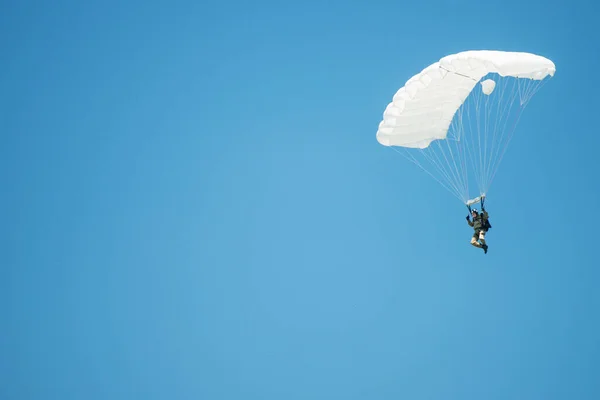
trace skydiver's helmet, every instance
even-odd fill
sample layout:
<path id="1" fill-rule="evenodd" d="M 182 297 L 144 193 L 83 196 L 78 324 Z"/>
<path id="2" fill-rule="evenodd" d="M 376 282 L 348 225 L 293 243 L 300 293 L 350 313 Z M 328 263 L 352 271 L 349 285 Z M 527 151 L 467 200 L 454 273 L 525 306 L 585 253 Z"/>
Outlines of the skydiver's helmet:
<path id="1" fill-rule="evenodd" d="M 478 215 L 478 210 L 476 209 L 472 209 L 472 214 Z"/>

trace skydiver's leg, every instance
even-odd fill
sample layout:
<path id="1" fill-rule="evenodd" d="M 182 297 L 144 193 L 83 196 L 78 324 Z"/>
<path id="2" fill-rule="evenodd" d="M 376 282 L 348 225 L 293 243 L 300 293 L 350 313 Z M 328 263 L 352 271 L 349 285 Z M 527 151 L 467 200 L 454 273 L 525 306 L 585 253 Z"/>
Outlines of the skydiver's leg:
<path id="1" fill-rule="evenodd" d="M 479 241 L 482 245 L 486 245 L 485 236 L 486 231 L 481 230 L 479 233 L 479 238 L 478 236 Z"/>
<path id="2" fill-rule="evenodd" d="M 475 231 L 471 239 L 471 245 L 472 245 L 479 248 L 481 247 L 481 245 L 478 241 L 479 231 Z"/>
<path id="3" fill-rule="evenodd" d="M 483 249 L 485 253 L 487 253 L 488 247 L 485 240 L 485 231 L 481 230 L 479 233 L 479 240 Z"/>

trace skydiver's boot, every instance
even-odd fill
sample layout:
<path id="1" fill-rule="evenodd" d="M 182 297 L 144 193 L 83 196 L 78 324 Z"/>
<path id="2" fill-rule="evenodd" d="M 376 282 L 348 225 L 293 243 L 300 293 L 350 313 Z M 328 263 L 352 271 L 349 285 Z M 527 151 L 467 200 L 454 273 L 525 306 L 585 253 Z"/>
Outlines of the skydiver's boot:
<path id="1" fill-rule="evenodd" d="M 481 246 L 483 249 L 485 254 L 487 254 L 488 246 L 487 244 L 482 244 Z"/>

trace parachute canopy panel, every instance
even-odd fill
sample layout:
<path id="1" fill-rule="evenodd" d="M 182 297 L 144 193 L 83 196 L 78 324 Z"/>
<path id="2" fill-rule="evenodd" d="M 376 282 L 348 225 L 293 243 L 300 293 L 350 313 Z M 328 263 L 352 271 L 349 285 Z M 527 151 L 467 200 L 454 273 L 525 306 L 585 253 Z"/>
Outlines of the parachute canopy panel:
<path id="1" fill-rule="evenodd" d="M 432 64 L 406 82 L 405 86 L 399 89 L 385 110 L 376 135 L 378 142 L 385 146 L 398 146 L 412 148 L 427 148 L 432 141 L 446 138 L 447 132 L 455 114 L 478 82 L 485 76 L 491 73 L 496 73 L 500 76 L 541 80 L 548 76 L 553 76 L 556 70 L 554 63 L 550 60 L 541 56 L 529 53 L 486 50 L 473 50 L 447 56 Z M 485 81 L 481 83 L 484 94 L 490 94 L 496 85 Z"/>

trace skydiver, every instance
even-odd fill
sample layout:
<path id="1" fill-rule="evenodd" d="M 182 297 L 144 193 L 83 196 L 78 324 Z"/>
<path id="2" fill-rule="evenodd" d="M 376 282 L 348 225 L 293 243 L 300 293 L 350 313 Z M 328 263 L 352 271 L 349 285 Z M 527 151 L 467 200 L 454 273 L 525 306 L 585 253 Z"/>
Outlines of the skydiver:
<path id="1" fill-rule="evenodd" d="M 487 255 L 488 246 L 485 240 L 485 235 L 491 226 L 489 222 L 489 216 L 482 203 L 482 214 L 478 213 L 477 209 L 471 210 L 471 214 L 473 218 L 472 222 L 469 215 L 466 216 L 466 219 L 469 225 L 474 228 L 474 233 L 471 239 L 470 243 L 474 246 L 483 249 Z"/>

